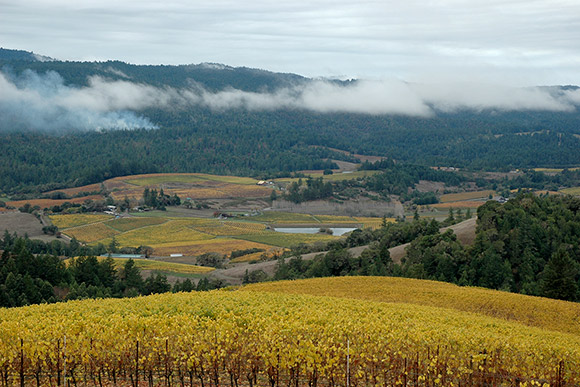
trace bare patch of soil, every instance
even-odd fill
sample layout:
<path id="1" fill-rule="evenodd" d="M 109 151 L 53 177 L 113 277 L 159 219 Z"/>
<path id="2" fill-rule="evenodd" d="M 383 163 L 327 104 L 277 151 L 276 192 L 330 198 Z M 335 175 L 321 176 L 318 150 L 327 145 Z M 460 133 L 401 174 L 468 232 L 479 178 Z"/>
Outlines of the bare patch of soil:
<path id="1" fill-rule="evenodd" d="M 26 213 L 14 212 L 0 212 L 0 235 L 4 234 L 5 230 L 11 233 L 15 232 L 19 236 L 24 236 L 26 233 L 30 239 L 36 239 L 46 241 L 56 240 L 56 237 L 47 235 L 42 232 L 43 224 L 34 215 Z"/>
<path id="2" fill-rule="evenodd" d="M 441 182 L 437 182 L 422 180 L 420 180 L 418 184 L 415 185 L 415 189 L 420 192 L 426 192 L 443 193 L 445 189 L 445 184 Z"/>

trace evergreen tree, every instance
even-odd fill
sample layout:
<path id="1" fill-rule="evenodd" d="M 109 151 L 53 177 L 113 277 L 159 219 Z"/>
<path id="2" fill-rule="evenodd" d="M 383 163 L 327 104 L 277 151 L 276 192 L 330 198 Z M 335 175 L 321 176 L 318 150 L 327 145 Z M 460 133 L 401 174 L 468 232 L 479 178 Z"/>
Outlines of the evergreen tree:
<path id="1" fill-rule="evenodd" d="M 577 280 L 578 270 L 577 265 L 572 259 L 568 251 L 563 247 L 552 255 L 545 268 L 542 274 L 541 287 L 543 295 L 547 297 L 571 301 L 576 300 L 578 295 L 578 285 Z"/>

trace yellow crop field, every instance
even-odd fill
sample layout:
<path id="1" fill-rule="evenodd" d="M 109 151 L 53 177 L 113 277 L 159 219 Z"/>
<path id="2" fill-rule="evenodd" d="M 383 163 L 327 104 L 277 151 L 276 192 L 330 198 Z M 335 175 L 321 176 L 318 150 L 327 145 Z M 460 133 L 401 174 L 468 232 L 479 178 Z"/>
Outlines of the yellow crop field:
<path id="1" fill-rule="evenodd" d="M 60 229 L 65 229 L 89 224 L 94 223 L 102 222 L 113 218 L 113 216 L 105 214 L 68 214 L 66 215 L 51 215 L 49 216 L 53 224 L 57 226 Z"/>
<path id="2" fill-rule="evenodd" d="M 580 187 L 574 187 L 572 188 L 567 188 L 559 191 L 565 194 L 572 195 L 580 195 Z"/>
<path id="3" fill-rule="evenodd" d="M 23 374 L 22 385 L 53 384 L 58 375 L 74 381 L 88 380 L 116 386 L 140 385 L 142 381 L 151 385 L 182 385 L 194 383 L 214 386 L 246 384 L 249 380 L 253 386 L 287 385 L 382 386 L 411 385 L 415 386 L 500 385 L 530 386 L 539 385 L 571 386 L 580 384 L 580 336 L 551 331 L 486 316 L 429 306 L 327 297 L 251 291 L 214 291 L 157 295 L 127 299 L 88 300 L 1 310 L 0 319 L 0 372 L 14 382 Z"/>
<path id="4" fill-rule="evenodd" d="M 534 171 L 548 173 L 559 173 L 563 171 L 565 169 L 559 168 L 534 168 Z M 575 167 L 571 168 L 568 168 L 569 171 L 575 171 L 580 170 L 580 167 Z"/>
<path id="5" fill-rule="evenodd" d="M 195 242 L 185 242 L 161 244 L 154 245 L 154 254 L 158 256 L 168 256 L 172 254 L 182 254 L 186 256 L 196 256 L 206 253 L 213 252 L 225 255 L 229 255 L 233 250 L 244 250 L 253 248 L 257 248 L 266 250 L 272 247 L 265 244 L 244 240 L 225 238 L 216 238 L 214 239 L 206 240 Z"/>
<path id="6" fill-rule="evenodd" d="M 135 229 L 148 226 L 163 224 L 168 220 L 162 218 L 148 217 L 134 217 L 132 218 L 121 218 L 108 221 L 106 224 L 111 227 L 121 232 L 126 232 Z"/>
<path id="7" fill-rule="evenodd" d="M 488 199 L 489 195 L 492 195 L 496 192 L 492 190 L 482 190 L 484 191 L 466 192 L 460 193 L 446 194 L 442 195 L 440 199 L 441 203 L 447 203 L 449 202 L 464 201 L 482 199 Z"/>
<path id="8" fill-rule="evenodd" d="M 181 242 L 191 242 L 208 240 L 214 238 L 213 236 L 196 231 L 190 227 L 192 222 L 188 220 L 170 220 L 162 224 L 145 227 L 129 231 L 117 236 L 116 239 L 121 246 L 131 246 L 136 247 L 141 245 L 154 246 L 158 244 Z M 108 243 L 108 240 L 103 243 Z"/>
<path id="9" fill-rule="evenodd" d="M 212 224 L 208 224 L 200 226 L 194 226 L 195 230 L 205 233 L 218 236 L 232 236 L 250 234 L 258 234 L 266 232 L 266 226 L 261 223 L 242 222 L 224 221 L 215 220 Z"/>
<path id="10" fill-rule="evenodd" d="M 169 262 L 166 262 L 162 260 L 132 258 L 137 268 L 144 270 L 159 271 L 183 274 L 206 274 L 216 269 L 215 268 L 202 266 Z M 129 259 L 127 258 L 112 258 L 117 269 L 119 269 L 123 267 Z M 108 258 L 102 256 L 96 258 L 100 261 Z M 69 263 L 69 258 L 64 263 Z"/>
<path id="11" fill-rule="evenodd" d="M 169 272 L 185 274 L 204 274 L 216 270 L 211 267 L 183 264 L 178 263 L 166 262 L 160 260 L 144 259 L 134 259 L 135 266 L 143 270 L 149 270 Z M 123 266 L 128 259 L 117 258 L 113 258 L 118 266 Z"/>
<path id="12" fill-rule="evenodd" d="M 250 285 L 240 289 L 246 291 L 272 291 L 293 294 L 307 294 L 321 296 L 344 297 L 363 300 L 414 304 L 453 309 L 460 311 L 480 314 L 506 320 L 512 320 L 526 325 L 580 336 L 580 304 L 575 303 L 473 287 L 463 287 L 443 282 L 390 277 L 338 277 L 336 278 L 312 279 L 293 281 L 270 282 Z"/>
<path id="13" fill-rule="evenodd" d="M 111 238 L 119 234 L 119 232 L 109 227 L 102 223 L 94 223 L 88 225 L 72 228 L 66 229 L 64 232 L 65 234 L 75 238 L 80 241 L 88 243 L 101 242 L 107 238 Z M 111 241 L 109 240 L 103 243 L 108 243 Z"/>
<path id="14" fill-rule="evenodd" d="M 298 245 L 302 243 L 329 242 L 329 241 L 339 239 L 339 237 L 326 234 L 308 234 L 298 233 L 296 234 L 275 232 L 266 233 L 257 235 L 255 234 L 238 236 L 238 238 L 269 245 L 289 248 Z"/>

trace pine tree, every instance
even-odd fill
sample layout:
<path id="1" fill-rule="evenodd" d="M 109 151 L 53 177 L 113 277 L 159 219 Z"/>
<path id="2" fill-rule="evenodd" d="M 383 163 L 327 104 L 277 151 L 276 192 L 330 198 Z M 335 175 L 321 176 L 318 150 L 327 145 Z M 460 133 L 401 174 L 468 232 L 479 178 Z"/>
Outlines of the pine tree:
<path id="1" fill-rule="evenodd" d="M 543 295 L 547 297 L 572 301 L 577 300 L 578 286 L 576 279 L 578 272 L 577 264 L 572 259 L 568 251 L 563 247 L 552 255 L 542 274 L 541 286 Z"/>

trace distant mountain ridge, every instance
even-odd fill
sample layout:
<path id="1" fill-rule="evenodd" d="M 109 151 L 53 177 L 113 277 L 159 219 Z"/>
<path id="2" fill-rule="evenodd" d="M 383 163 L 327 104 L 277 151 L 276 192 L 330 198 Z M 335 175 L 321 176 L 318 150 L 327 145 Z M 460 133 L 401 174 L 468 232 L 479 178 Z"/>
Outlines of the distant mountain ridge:
<path id="1" fill-rule="evenodd" d="M 229 88 L 252 92 L 271 92 L 280 88 L 291 87 L 306 83 L 311 79 L 296 74 L 284 73 L 277 73 L 265 70 L 245 67 L 234 67 L 223 64 L 206 62 L 198 64 L 170 65 L 136 65 L 114 60 L 103 62 L 92 62 L 62 61 L 23 50 L 2 49 L 0 51 L 0 69 L 7 68 L 13 73 L 17 75 L 27 70 L 43 73 L 49 71 L 55 71 L 63 78 L 66 84 L 86 86 L 91 76 L 99 76 L 112 80 L 125 80 L 157 86 L 181 88 L 181 87 L 199 85 L 210 91 L 217 91 Z"/>

